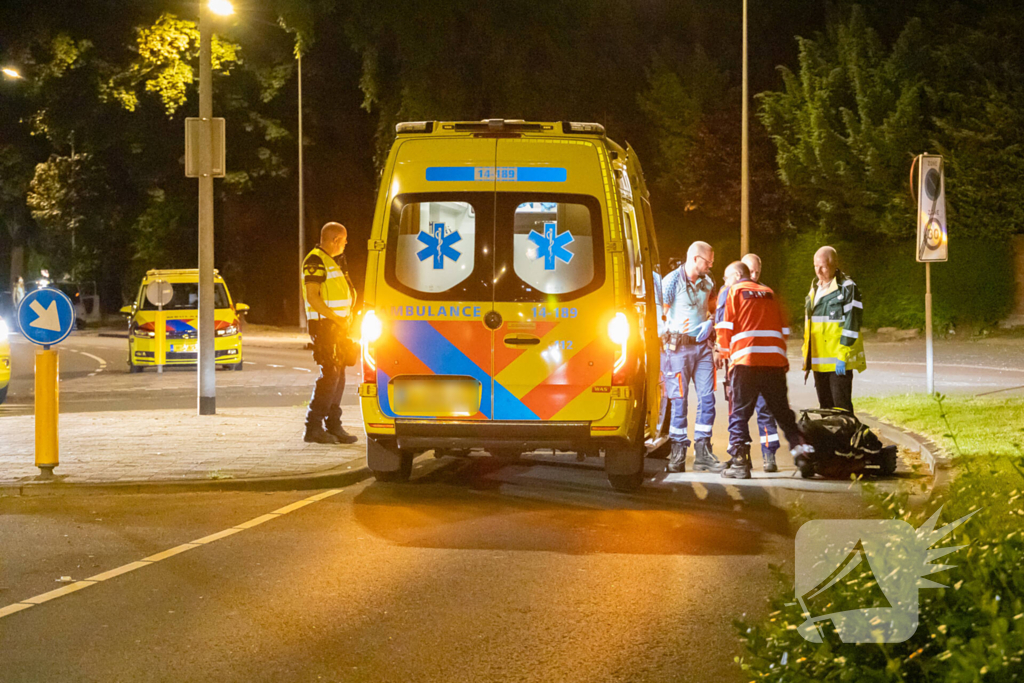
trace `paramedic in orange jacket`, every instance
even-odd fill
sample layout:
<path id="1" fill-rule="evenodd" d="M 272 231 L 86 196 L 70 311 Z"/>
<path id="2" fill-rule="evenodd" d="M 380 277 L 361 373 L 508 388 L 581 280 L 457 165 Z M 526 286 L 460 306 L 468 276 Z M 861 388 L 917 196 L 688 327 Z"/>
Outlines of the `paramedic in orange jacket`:
<path id="1" fill-rule="evenodd" d="M 721 321 L 716 327 L 720 348 L 730 363 L 730 384 L 732 392 L 732 406 L 729 422 L 729 454 L 733 457 L 722 476 L 726 478 L 750 479 L 751 471 L 749 423 L 759 396 L 763 396 L 767 407 L 781 428 L 794 455 L 800 455 L 805 449 L 794 415 L 788 403 L 786 375 L 789 366 L 785 339 L 788 332 L 781 307 L 770 287 L 751 280 L 749 267 L 741 261 L 730 263 L 725 272 L 725 283 L 730 287 Z"/>

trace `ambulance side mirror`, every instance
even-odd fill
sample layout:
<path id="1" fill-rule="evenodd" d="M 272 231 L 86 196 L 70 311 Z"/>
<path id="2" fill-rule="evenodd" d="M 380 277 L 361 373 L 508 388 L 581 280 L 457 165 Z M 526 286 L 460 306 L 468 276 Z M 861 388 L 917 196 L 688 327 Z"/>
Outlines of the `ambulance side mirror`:
<path id="1" fill-rule="evenodd" d="M 129 317 L 132 313 L 133 307 L 132 305 L 127 305 L 120 308 L 120 313 Z"/>
<path id="2" fill-rule="evenodd" d="M 235 306 L 236 313 L 239 315 L 243 315 L 250 311 L 250 306 L 244 303 L 236 303 Z"/>

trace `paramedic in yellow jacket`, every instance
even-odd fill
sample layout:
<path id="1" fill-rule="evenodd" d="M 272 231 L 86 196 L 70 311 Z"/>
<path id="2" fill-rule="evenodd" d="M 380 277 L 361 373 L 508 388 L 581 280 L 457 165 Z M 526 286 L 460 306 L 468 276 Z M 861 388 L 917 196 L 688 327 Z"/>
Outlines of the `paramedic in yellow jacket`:
<path id="1" fill-rule="evenodd" d="M 303 263 L 303 290 L 308 328 L 311 337 L 314 359 L 320 370 L 307 412 L 304 441 L 316 443 L 354 443 L 358 438 L 346 432 L 342 426 L 340 405 L 345 385 L 346 352 L 356 292 L 344 268 L 343 252 L 347 243 L 347 229 L 339 223 L 331 222 L 323 226 L 319 243 L 306 257 Z"/>
<path id="2" fill-rule="evenodd" d="M 815 388 L 821 408 L 839 408 L 853 413 L 852 394 L 853 371 L 865 371 L 866 365 L 864 349 L 860 334 L 863 306 L 856 284 L 839 270 L 837 254 L 834 248 L 826 245 L 817 251 L 814 257 L 814 267 L 817 280 L 813 281 L 805 302 L 805 320 L 803 349 L 805 381 L 809 372 L 813 371 Z"/>

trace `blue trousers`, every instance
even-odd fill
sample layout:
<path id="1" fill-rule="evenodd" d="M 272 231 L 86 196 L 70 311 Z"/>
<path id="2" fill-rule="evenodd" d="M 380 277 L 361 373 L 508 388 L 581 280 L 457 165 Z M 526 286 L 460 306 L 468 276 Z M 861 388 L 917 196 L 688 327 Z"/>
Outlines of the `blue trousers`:
<path id="1" fill-rule="evenodd" d="M 765 399 L 763 395 L 759 395 L 756 404 L 756 408 L 759 438 L 762 454 L 766 453 L 770 453 L 774 454 L 779 448 L 779 438 L 777 425 L 771 413 L 768 409 Z"/>
<path id="2" fill-rule="evenodd" d="M 693 431 L 694 439 L 710 438 L 715 417 L 715 398 L 714 393 L 715 371 L 712 348 L 709 344 L 682 345 L 674 351 L 664 351 L 666 393 L 670 400 L 672 409 L 669 434 L 670 440 L 688 446 L 687 412 L 689 385 L 692 381 L 697 397 L 697 409 L 696 420 Z"/>
<path id="3" fill-rule="evenodd" d="M 789 405 L 785 369 L 773 367 L 754 367 L 738 365 L 732 368 L 730 374 L 730 383 L 732 391 L 732 403 L 729 424 L 729 454 L 736 455 L 740 448 L 748 448 L 751 441 L 748 424 L 760 397 L 771 413 L 778 421 L 791 447 L 801 442 L 799 431 L 794 414 Z"/>

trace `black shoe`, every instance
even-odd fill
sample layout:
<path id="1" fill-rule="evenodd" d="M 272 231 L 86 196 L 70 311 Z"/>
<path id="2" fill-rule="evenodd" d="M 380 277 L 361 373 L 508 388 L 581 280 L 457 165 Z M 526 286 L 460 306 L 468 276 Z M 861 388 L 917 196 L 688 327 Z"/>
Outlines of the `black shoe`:
<path id="1" fill-rule="evenodd" d="M 718 460 L 713 453 L 711 448 L 710 439 L 705 438 L 695 441 L 695 454 L 694 471 L 722 472 L 727 466 Z"/>
<path id="2" fill-rule="evenodd" d="M 778 472 L 775 456 L 775 452 L 771 451 L 766 451 L 762 453 L 763 457 L 763 472 L 770 473 Z"/>
<path id="3" fill-rule="evenodd" d="M 339 443 L 338 437 L 328 432 L 321 427 L 307 426 L 303 440 L 308 443 L 331 444 L 335 444 Z"/>
<path id="4" fill-rule="evenodd" d="M 670 473 L 685 473 L 686 449 L 686 445 L 681 442 L 671 442 L 671 453 L 665 470 Z"/>
<path id="5" fill-rule="evenodd" d="M 728 468 L 721 472 L 722 478 L 746 479 L 750 479 L 752 468 L 749 453 L 749 447 L 739 447 L 733 455 Z"/>
<path id="6" fill-rule="evenodd" d="M 327 433 L 336 438 L 338 443 L 343 444 L 352 444 L 358 442 L 358 437 L 347 432 L 340 423 L 333 425 L 328 421 L 327 430 L 326 428 Z"/>

